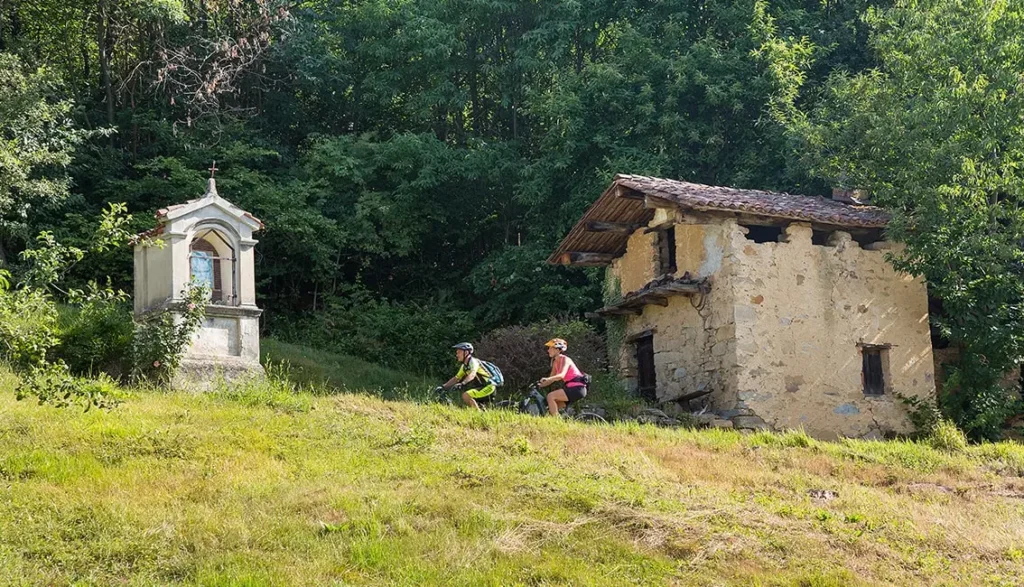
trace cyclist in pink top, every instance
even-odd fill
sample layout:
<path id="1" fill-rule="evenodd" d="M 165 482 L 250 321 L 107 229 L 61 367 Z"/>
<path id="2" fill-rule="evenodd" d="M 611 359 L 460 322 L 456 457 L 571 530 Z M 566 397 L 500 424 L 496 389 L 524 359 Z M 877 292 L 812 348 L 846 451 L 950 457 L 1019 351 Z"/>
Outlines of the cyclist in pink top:
<path id="1" fill-rule="evenodd" d="M 564 389 L 557 389 L 547 394 L 546 399 L 550 415 L 555 416 L 559 415 L 559 410 L 564 409 L 568 404 L 579 400 L 586 396 L 587 392 L 585 375 L 579 369 L 571 358 L 563 354 L 567 349 L 567 344 L 565 340 L 556 337 L 545 344 L 548 354 L 551 359 L 551 374 L 537 382 L 542 387 L 546 387 L 558 381 L 564 382 Z"/>

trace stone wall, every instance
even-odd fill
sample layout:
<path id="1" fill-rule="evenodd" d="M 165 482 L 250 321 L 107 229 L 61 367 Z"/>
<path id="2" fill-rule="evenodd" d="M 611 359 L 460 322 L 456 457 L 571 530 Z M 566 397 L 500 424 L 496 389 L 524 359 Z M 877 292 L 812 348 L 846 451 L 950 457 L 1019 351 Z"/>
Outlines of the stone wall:
<path id="1" fill-rule="evenodd" d="M 626 317 L 622 337 L 625 342 L 612 350 L 620 375 L 631 389 L 636 389 L 636 368 L 635 347 L 628 339 L 646 331 L 653 331 L 658 400 L 668 400 L 709 386 L 716 391 L 716 400 L 730 383 L 722 380 L 722 373 L 729 373 L 735 358 L 729 298 L 716 292 L 714 288 L 706 298 L 679 296 L 669 296 L 667 306 L 652 305 L 645 307 L 643 315 Z M 695 278 L 719 274 L 725 254 L 725 228 L 719 224 L 678 224 L 676 228 L 676 251 L 677 277 L 688 271 Z M 618 288 L 619 296 L 638 289 L 656 277 L 657 256 L 655 235 L 639 230 L 628 241 L 626 253 L 611 265 L 606 276 L 608 288 Z"/>
<path id="2" fill-rule="evenodd" d="M 886 250 L 864 250 L 844 232 L 833 232 L 829 246 L 813 245 L 811 226 L 795 222 L 788 227 L 782 242 L 755 243 L 744 236 L 745 229 L 737 225 L 732 231 L 726 264 L 733 268 L 732 293 L 737 344 L 737 409 L 749 409 L 775 429 L 802 428 L 816 437 L 859 436 L 876 437 L 886 432 L 910 432 L 905 406 L 893 395 L 920 396 L 934 395 L 934 379 L 925 284 L 921 280 L 897 273 L 886 260 Z M 866 396 L 863 391 L 861 346 L 865 344 L 892 345 L 884 353 L 886 388 L 882 396 Z"/>

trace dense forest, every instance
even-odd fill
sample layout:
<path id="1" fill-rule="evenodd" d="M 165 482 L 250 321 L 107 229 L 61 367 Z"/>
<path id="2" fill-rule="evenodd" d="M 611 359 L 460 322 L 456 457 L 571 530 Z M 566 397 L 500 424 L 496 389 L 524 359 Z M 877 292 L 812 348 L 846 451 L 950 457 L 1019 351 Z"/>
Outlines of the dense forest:
<path id="1" fill-rule="evenodd" d="M 926 276 L 953 318 L 936 325 L 944 336 L 977 351 L 960 372 L 985 390 L 1022 356 L 1020 242 L 1024 241 L 1021 111 L 1024 30 L 1019 3 L 978 0 L 910 2 L 815 0 L 580 0 L 360 0 L 0 0 L 0 261 L 17 275 L 39 232 L 50 231 L 59 242 L 83 242 L 106 204 L 125 202 L 138 232 L 150 227 L 155 209 L 200 196 L 212 161 L 217 161 L 219 193 L 265 221 L 258 252 L 258 286 L 267 332 L 410 366 L 443 343 L 504 326 L 580 314 L 601 305 L 597 273 L 547 266 L 544 257 L 615 173 L 651 174 L 705 183 L 818 194 L 840 184 L 866 188 L 895 215 L 892 236 L 909 244 L 900 268 Z M 131 251 L 124 247 L 82 260 L 66 277 L 70 284 L 109 275 L 113 286 L 131 290 Z M 982 407 L 960 406 L 969 421 Z"/>

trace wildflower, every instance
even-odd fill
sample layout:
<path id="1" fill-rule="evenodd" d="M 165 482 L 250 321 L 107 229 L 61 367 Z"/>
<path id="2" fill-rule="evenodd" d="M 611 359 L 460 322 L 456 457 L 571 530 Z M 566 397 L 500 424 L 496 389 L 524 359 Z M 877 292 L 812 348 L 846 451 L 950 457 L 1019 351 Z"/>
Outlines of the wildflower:
<path id="1" fill-rule="evenodd" d="M 195 303 L 189 303 L 187 307 L 189 311 L 195 310 L 196 306 Z"/>
<path id="2" fill-rule="evenodd" d="M 157 360 L 153 362 L 153 367 L 155 368 L 159 368 L 161 364 L 159 360 Z"/>

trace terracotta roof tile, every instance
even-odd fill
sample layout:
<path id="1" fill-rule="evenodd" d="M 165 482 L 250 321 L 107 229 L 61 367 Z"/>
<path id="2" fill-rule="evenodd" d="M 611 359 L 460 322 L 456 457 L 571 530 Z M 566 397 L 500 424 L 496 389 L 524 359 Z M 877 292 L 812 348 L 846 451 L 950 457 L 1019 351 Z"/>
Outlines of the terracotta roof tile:
<path id="1" fill-rule="evenodd" d="M 881 228 L 887 224 L 889 217 L 882 209 L 872 206 L 861 206 L 845 204 L 831 199 L 755 190 L 703 185 L 676 180 L 630 175 L 617 175 L 614 183 L 649 196 L 671 201 L 685 208 L 703 210 L 744 212 L 755 215 L 806 221 L 843 226 L 871 228 Z"/>

